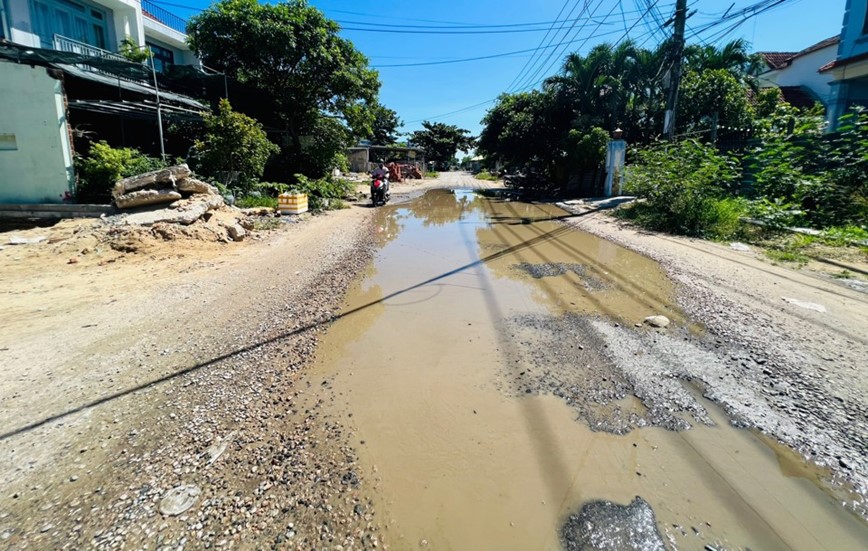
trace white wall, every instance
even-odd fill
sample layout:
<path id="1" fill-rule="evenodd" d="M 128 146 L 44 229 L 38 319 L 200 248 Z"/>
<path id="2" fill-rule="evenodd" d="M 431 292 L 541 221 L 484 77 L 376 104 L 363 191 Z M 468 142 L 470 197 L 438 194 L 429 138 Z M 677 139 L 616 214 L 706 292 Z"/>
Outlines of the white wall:
<path id="1" fill-rule="evenodd" d="M 3 100 L 3 107 L 0 111 L 0 202 L 11 203 L 55 203 L 63 201 L 65 193 L 74 189 L 74 175 L 72 157 L 61 82 L 49 76 L 46 68 L 4 62 L 0 62 L 0 96 Z"/>
<path id="2" fill-rule="evenodd" d="M 832 90 L 830 84 L 833 79 L 831 74 L 818 72 L 819 68 L 835 59 L 837 48 L 836 44 L 794 59 L 789 66 L 765 74 L 760 77 L 761 84 L 772 84 L 779 87 L 786 86 L 803 86 L 808 88 L 822 101 L 824 105 L 828 105 L 832 95 Z"/>

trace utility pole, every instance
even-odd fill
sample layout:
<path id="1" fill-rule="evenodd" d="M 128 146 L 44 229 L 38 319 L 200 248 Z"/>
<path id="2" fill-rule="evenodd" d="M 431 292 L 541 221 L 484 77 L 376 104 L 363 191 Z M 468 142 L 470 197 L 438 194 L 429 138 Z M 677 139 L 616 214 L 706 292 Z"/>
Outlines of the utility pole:
<path id="1" fill-rule="evenodd" d="M 675 125 L 678 103 L 678 94 L 682 71 L 683 55 L 685 43 L 685 30 L 687 15 L 687 0 L 677 0 L 674 18 L 674 29 L 672 49 L 672 64 L 670 70 L 670 80 L 664 124 L 664 133 L 669 141 L 674 140 L 675 130 Z"/>

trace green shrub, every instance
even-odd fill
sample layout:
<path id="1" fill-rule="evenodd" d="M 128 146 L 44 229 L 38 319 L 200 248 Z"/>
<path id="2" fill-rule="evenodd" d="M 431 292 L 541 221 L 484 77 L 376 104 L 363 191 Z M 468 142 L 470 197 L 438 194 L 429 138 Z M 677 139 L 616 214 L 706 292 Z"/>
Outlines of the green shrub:
<path id="1" fill-rule="evenodd" d="M 767 120 L 760 121 L 758 125 L 762 129 L 760 145 L 746 157 L 747 183 L 752 186 L 754 194 L 772 201 L 794 204 L 803 215 L 797 220 L 799 224 L 819 228 L 861 223 L 868 218 L 868 114 L 859 110 L 841 117 L 837 132 L 825 133 L 823 117 L 818 113 L 803 114 L 781 105 Z"/>
<path id="2" fill-rule="evenodd" d="M 219 178 L 227 187 L 240 189 L 245 192 L 253 189 L 257 179 L 262 176 L 266 163 L 271 156 L 279 151 L 278 146 L 269 141 L 260 123 L 254 119 L 243 114 L 234 112 L 228 100 L 222 99 L 219 104 L 217 113 L 205 115 L 205 138 L 196 141 L 193 149 L 194 153 L 189 160 L 191 166 L 196 172 L 207 176 Z"/>
<path id="3" fill-rule="evenodd" d="M 439 177 L 439 173 L 435 171 L 427 171 L 423 173 L 423 177 L 427 179 L 435 179 Z"/>
<path id="4" fill-rule="evenodd" d="M 311 179 L 301 174 L 295 174 L 296 184 L 291 187 L 292 191 L 308 194 L 308 206 L 312 211 L 327 210 L 333 210 L 343 208 L 343 200 L 351 198 L 355 192 L 355 184 L 347 180 L 329 178 Z"/>
<path id="5" fill-rule="evenodd" d="M 477 179 L 487 181 L 495 181 L 499 180 L 499 178 L 487 171 L 482 171 L 474 176 Z"/>
<path id="6" fill-rule="evenodd" d="M 79 203 L 109 203 L 111 199 L 111 190 L 117 180 L 166 167 L 166 163 L 158 159 L 147 156 L 135 149 L 129 148 L 113 148 L 104 141 L 92 143 L 88 157 L 76 156 L 75 165 L 78 181 L 76 198 Z"/>
<path id="7" fill-rule="evenodd" d="M 637 163 L 630 168 L 625 190 L 645 200 L 620 211 L 621 216 L 627 217 L 650 229 L 685 235 L 724 238 L 731 236 L 738 230 L 739 220 L 747 211 L 747 201 L 733 196 L 733 191 L 738 180 L 739 172 L 734 159 L 719 153 L 712 147 L 690 139 L 679 143 L 654 145 L 636 152 Z"/>

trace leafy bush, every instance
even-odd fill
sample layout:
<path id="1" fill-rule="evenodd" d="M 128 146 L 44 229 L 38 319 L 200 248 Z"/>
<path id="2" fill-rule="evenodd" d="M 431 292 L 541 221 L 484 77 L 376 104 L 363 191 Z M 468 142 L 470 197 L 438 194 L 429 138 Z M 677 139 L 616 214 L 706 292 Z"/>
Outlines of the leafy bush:
<path id="1" fill-rule="evenodd" d="M 487 181 L 495 181 L 499 180 L 499 178 L 487 171 L 482 171 L 477 174 L 473 176 L 477 179 Z"/>
<path id="2" fill-rule="evenodd" d="M 292 191 L 308 194 L 308 202 L 310 210 L 331 210 L 344 208 L 343 200 L 352 197 L 355 191 L 355 184 L 347 180 L 327 178 L 311 179 L 301 174 L 295 174 L 296 184 L 292 187 Z"/>
<path id="3" fill-rule="evenodd" d="M 734 234 L 738 229 L 740 217 L 746 213 L 748 203 L 743 199 L 734 197 L 732 193 L 738 181 L 739 173 L 735 160 L 719 153 L 712 147 L 693 140 L 688 140 L 673 144 L 658 144 L 636 152 L 637 163 L 631 167 L 625 190 L 645 200 L 621 211 L 621 215 L 633 219 L 638 223 L 651 229 L 686 235 L 724 238 Z"/>
<path id="4" fill-rule="evenodd" d="M 825 133 L 825 123 L 821 115 L 815 112 L 801 113 L 781 105 L 772 116 L 760 123 L 762 130 L 761 143 L 746 159 L 748 182 L 753 188 L 753 193 L 768 200 L 795 205 L 803 213 L 797 223 L 819 228 L 860 223 L 868 218 L 868 114 L 858 111 L 841 117 L 837 132 Z"/>
<path id="5" fill-rule="evenodd" d="M 87 157 L 75 156 L 75 166 L 78 178 L 76 198 L 79 203 L 107 203 L 111 201 L 111 190 L 117 180 L 166 167 L 166 163 L 158 159 L 147 156 L 135 149 L 129 148 L 113 148 L 104 141 L 99 141 L 91 145 L 90 151 Z"/>
<path id="6" fill-rule="evenodd" d="M 568 159 L 572 169 L 581 172 L 594 170 L 605 163 L 607 147 L 610 140 L 610 134 L 600 127 L 592 127 L 587 133 L 574 129 L 569 131 L 567 139 L 568 145 Z"/>
<path id="7" fill-rule="evenodd" d="M 119 44 L 118 53 L 129 61 L 137 63 L 143 63 L 149 59 L 150 55 L 149 50 L 140 47 L 132 37 L 126 36 Z"/>
<path id="8" fill-rule="evenodd" d="M 204 175 L 219 178 L 228 187 L 248 191 L 252 189 L 256 181 L 263 173 L 269 157 L 279 151 L 278 146 L 269 141 L 260 123 L 244 114 L 234 112 L 228 100 L 222 99 L 219 104 L 217 113 L 205 115 L 205 136 L 194 144 L 194 153 L 189 160 L 191 166 L 195 171 Z"/>

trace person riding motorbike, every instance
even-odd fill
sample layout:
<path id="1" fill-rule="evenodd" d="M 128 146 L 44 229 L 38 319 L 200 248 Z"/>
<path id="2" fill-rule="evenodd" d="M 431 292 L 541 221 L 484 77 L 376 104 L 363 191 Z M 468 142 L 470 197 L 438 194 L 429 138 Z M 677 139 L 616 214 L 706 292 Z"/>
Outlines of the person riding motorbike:
<path id="1" fill-rule="evenodd" d="M 372 199 L 376 191 L 374 188 L 373 182 L 380 180 L 383 186 L 382 195 L 382 199 L 383 203 L 387 202 L 390 196 L 389 189 L 389 172 L 384 163 L 380 163 L 378 167 L 372 173 Z M 376 199 L 375 204 L 376 206 Z"/>

